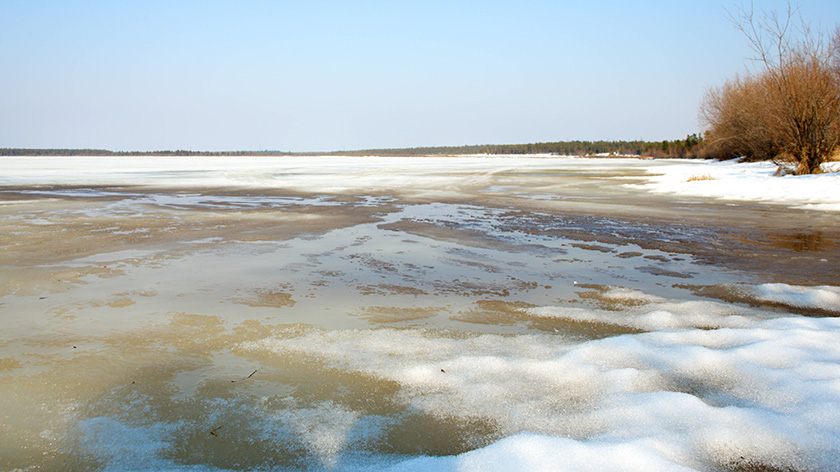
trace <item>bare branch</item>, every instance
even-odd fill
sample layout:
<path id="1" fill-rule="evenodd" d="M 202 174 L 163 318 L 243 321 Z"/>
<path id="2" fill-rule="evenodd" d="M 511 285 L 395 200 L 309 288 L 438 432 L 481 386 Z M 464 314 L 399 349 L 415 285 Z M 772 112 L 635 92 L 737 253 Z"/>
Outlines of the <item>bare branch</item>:
<path id="1" fill-rule="evenodd" d="M 757 16 L 753 6 L 741 6 L 734 11 L 726 10 L 730 20 L 745 37 L 754 55 L 747 60 L 754 66 L 746 77 L 728 81 L 721 87 L 709 90 L 700 109 L 701 120 L 710 128 L 706 131 L 708 143 L 723 157 L 742 155 L 759 159 L 773 159 L 779 162 L 792 160 L 798 163 L 798 173 L 818 172 L 821 164 L 840 146 L 840 27 L 831 35 L 812 27 L 802 17 L 799 6 L 788 3 L 782 14 L 774 10 Z"/>

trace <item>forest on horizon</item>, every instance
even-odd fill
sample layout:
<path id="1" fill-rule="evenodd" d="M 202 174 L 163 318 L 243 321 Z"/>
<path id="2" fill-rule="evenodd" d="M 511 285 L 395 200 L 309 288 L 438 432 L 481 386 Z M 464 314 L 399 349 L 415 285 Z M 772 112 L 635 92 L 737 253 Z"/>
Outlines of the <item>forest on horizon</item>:
<path id="1" fill-rule="evenodd" d="M 566 141 L 520 144 L 495 144 L 377 149 L 369 149 L 346 151 L 316 152 L 254 151 L 204 151 L 182 150 L 142 151 L 116 151 L 101 149 L 44 149 L 12 148 L 0 149 L 0 156 L 138 156 L 295 156 L 434 156 L 457 155 L 514 155 L 551 154 L 561 156 L 591 156 L 608 154 L 615 155 L 661 158 L 684 158 L 705 157 L 703 138 L 697 134 L 690 134 L 684 139 L 657 141 Z"/>

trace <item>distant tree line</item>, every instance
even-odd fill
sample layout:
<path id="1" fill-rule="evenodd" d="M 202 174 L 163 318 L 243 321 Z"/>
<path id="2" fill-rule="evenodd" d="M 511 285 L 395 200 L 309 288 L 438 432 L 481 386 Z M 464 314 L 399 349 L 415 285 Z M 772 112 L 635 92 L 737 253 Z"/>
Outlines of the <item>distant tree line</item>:
<path id="1" fill-rule="evenodd" d="M 567 141 L 520 144 L 494 144 L 458 146 L 373 149 L 329 153 L 335 155 L 417 156 L 422 155 L 520 155 L 547 154 L 565 156 L 583 156 L 614 155 L 648 157 L 667 157 L 692 158 L 701 156 L 703 138 L 697 134 L 692 134 L 683 139 L 650 142 L 646 141 Z"/>
<path id="2" fill-rule="evenodd" d="M 218 152 L 178 150 L 174 151 L 114 151 L 99 149 L 0 149 L 0 156 L 192 156 L 300 156 L 323 155 L 348 156 L 414 156 L 437 155 L 515 155 L 548 154 L 566 156 L 583 156 L 614 155 L 665 158 L 685 158 L 702 157 L 703 138 L 697 134 L 691 134 L 684 139 L 657 141 L 567 141 L 519 144 L 494 144 L 455 146 L 378 149 L 316 153 L 296 153 L 276 151 L 240 151 Z"/>

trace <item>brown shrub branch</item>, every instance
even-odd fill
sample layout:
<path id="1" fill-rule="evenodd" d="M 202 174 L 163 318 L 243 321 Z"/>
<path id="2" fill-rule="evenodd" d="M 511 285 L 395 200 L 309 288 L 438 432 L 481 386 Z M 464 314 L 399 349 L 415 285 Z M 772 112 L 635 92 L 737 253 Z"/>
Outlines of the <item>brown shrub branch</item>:
<path id="1" fill-rule="evenodd" d="M 799 26 L 795 27 L 799 9 L 788 4 L 786 12 L 781 15 L 774 11 L 757 18 L 753 10 L 739 9 L 736 14 L 730 13 L 730 18 L 747 39 L 755 56 L 748 59 L 756 66 L 744 76 L 735 78 L 707 91 L 700 108 L 700 118 L 705 125 L 707 142 L 712 154 L 722 158 L 745 157 L 752 159 L 772 159 L 778 162 L 792 162 L 800 174 L 819 173 L 821 164 L 830 158 L 840 144 L 840 27 L 829 40 L 823 33 L 814 33 L 810 26 L 799 18 Z"/>

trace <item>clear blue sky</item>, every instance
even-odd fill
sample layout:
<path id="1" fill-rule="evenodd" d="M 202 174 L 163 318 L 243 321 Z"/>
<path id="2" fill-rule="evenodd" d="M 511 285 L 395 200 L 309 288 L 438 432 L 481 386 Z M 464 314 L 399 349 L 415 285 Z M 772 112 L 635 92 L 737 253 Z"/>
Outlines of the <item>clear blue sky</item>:
<path id="1" fill-rule="evenodd" d="M 231 150 L 274 150 L 305 151 L 570 140 L 674 139 L 700 130 L 696 110 L 706 89 L 745 69 L 746 41 L 727 19 L 724 7 L 736 7 L 739 2 L 675 1 L 412 1 L 76 1 L 0 0 L 0 147 Z M 840 1 L 801 1 L 804 18 L 831 30 L 840 19 Z M 780 8 L 785 2 L 756 0 L 756 9 Z"/>

